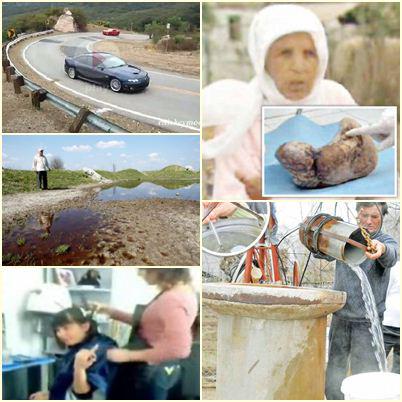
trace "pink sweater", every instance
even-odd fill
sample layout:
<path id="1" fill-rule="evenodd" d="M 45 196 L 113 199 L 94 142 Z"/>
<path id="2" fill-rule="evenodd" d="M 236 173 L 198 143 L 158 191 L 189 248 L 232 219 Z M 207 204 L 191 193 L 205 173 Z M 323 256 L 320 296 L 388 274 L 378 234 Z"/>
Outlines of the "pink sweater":
<path id="1" fill-rule="evenodd" d="M 259 116 L 255 121 L 253 125 L 244 136 L 241 144 L 233 154 L 223 156 L 215 159 L 214 189 L 212 199 L 221 200 L 227 199 L 230 200 L 245 200 L 250 198 L 247 193 L 244 185 L 241 181 L 237 179 L 236 174 L 248 179 L 252 179 L 256 177 L 261 177 L 261 167 L 262 163 L 261 148 L 261 117 Z"/>
<path id="2" fill-rule="evenodd" d="M 176 290 L 168 290 L 147 307 L 142 318 L 139 331 L 140 335 L 152 348 L 141 351 L 142 360 L 152 364 L 157 364 L 164 361 L 185 358 L 190 355 L 192 342 L 192 336 L 191 327 L 197 315 L 198 308 L 197 299 L 195 294 Z"/>

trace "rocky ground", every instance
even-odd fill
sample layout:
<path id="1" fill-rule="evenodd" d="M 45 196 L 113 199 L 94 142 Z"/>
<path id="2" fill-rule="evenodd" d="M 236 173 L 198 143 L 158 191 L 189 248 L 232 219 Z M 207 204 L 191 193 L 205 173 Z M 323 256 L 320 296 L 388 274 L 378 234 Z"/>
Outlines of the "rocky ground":
<path id="1" fill-rule="evenodd" d="M 154 265 L 168 266 L 199 265 L 200 256 L 199 227 L 199 202 L 170 199 L 156 199 L 153 200 L 113 201 L 105 202 L 99 202 L 92 204 L 92 209 L 103 213 L 108 224 L 98 231 L 99 241 L 96 246 L 98 253 L 97 258 L 105 261 L 105 265 Z"/>
<path id="2" fill-rule="evenodd" d="M 170 199 L 135 200 L 125 201 L 95 201 L 95 196 L 101 189 L 98 184 L 66 190 L 54 190 L 31 193 L 15 194 L 3 197 L 3 265 L 79 265 L 182 266 L 196 266 L 200 264 L 199 211 L 199 202 L 193 201 Z"/>
<path id="3" fill-rule="evenodd" d="M 69 132 L 69 127 L 75 118 L 65 113 L 48 102 L 42 102 L 40 111 L 33 109 L 28 91 L 18 95 L 14 93 L 13 84 L 7 82 L 3 72 L 2 99 L 2 125 L 3 133 L 34 133 L 47 132 L 51 133 L 62 132 Z M 84 124 L 80 131 L 81 133 L 100 132 L 94 128 Z"/>

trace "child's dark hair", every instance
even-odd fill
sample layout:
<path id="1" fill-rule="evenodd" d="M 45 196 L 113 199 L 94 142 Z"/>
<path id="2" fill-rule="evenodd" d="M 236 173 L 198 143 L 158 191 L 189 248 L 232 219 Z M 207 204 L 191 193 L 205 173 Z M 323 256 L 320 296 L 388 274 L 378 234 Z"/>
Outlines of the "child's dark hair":
<path id="1" fill-rule="evenodd" d="M 57 329 L 67 324 L 72 323 L 82 324 L 89 323 L 89 329 L 85 341 L 89 339 L 98 334 L 98 329 L 97 324 L 90 315 L 87 316 L 79 307 L 73 306 L 73 307 L 65 309 L 59 312 L 53 317 L 52 324 L 52 328 L 57 342 L 60 346 L 65 347 L 65 345 L 58 339 L 57 334 Z"/>

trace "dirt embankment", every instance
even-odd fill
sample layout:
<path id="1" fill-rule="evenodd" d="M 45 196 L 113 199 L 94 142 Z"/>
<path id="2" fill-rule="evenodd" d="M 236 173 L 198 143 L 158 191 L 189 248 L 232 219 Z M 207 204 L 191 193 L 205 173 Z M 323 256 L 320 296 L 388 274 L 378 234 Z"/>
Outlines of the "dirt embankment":
<path id="1" fill-rule="evenodd" d="M 200 73 L 200 51 L 186 51 L 162 52 L 156 49 L 151 43 L 142 41 L 122 40 L 108 40 L 106 41 L 98 41 L 93 46 L 93 51 L 102 51 L 117 54 L 122 58 L 128 62 L 142 66 L 160 69 L 193 76 L 198 78 Z"/>
<path id="2" fill-rule="evenodd" d="M 69 127 L 75 118 L 55 107 L 48 102 L 43 102 L 39 111 L 32 108 L 31 100 L 29 94 L 26 92 L 18 95 L 14 93 L 13 84 L 7 82 L 3 73 L 2 98 L 2 133 L 38 133 L 42 132 L 51 133 L 69 132 Z M 79 132 L 84 133 L 92 133 L 101 132 L 90 126 L 84 124 Z"/>

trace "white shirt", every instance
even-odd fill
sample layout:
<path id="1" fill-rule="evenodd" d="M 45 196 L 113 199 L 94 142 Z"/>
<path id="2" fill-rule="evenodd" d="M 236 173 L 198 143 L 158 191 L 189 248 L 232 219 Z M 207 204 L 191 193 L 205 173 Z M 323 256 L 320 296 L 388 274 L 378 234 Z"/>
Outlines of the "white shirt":
<path id="1" fill-rule="evenodd" d="M 386 302 L 386 309 L 384 313 L 383 325 L 385 325 L 400 328 L 400 263 L 399 261 L 391 268 L 389 284 L 387 289 Z"/>
<path id="2" fill-rule="evenodd" d="M 38 172 L 41 171 L 51 170 L 48 164 L 47 158 L 38 154 L 36 155 L 35 156 L 33 162 L 33 169 Z"/>

